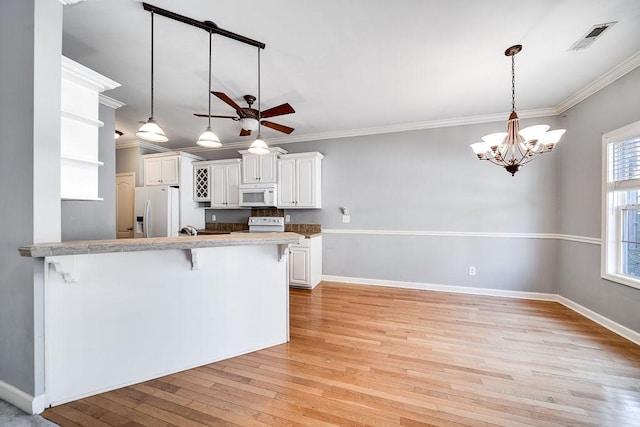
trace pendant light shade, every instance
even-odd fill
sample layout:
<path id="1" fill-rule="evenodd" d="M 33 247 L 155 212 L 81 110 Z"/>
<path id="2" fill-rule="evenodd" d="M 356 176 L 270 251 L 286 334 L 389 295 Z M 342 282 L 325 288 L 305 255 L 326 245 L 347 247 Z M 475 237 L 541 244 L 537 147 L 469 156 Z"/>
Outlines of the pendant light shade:
<path id="1" fill-rule="evenodd" d="M 153 115 L 154 107 L 154 12 L 151 10 L 151 114 L 149 118 L 140 128 L 136 134 L 137 137 L 146 141 L 162 143 L 169 141 L 164 132 L 156 122 Z"/>
<path id="2" fill-rule="evenodd" d="M 223 147 L 217 135 L 213 131 L 211 127 L 211 84 L 212 74 L 211 70 L 212 58 L 212 34 L 210 29 L 209 31 L 209 79 L 208 102 L 208 125 L 205 131 L 201 134 L 199 138 L 196 142 L 197 145 L 208 148 L 218 148 Z"/>
<path id="3" fill-rule="evenodd" d="M 222 145 L 217 135 L 212 131 L 211 127 L 207 127 L 205 131 L 200 136 L 196 143 L 197 145 L 208 148 L 220 148 Z"/>
<path id="4" fill-rule="evenodd" d="M 251 145 L 248 150 L 251 153 L 260 155 L 269 154 L 270 152 L 267 145 L 263 139 L 262 141 L 260 134 L 258 134 L 257 138 Z"/>
<path id="5" fill-rule="evenodd" d="M 137 137 L 146 141 L 162 143 L 169 141 L 164 132 L 156 122 L 154 118 L 150 117 L 140 128 L 136 134 Z"/>

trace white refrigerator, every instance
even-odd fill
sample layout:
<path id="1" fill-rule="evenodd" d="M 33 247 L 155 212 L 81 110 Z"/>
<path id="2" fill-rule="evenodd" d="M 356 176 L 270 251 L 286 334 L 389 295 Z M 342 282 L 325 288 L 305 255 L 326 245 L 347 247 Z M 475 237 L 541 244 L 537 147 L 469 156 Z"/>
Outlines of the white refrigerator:
<path id="1" fill-rule="evenodd" d="M 174 187 L 164 186 L 154 186 L 152 187 L 135 187 L 135 223 L 134 238 L 153 237 L 179 237 L 179 189 Z"/>

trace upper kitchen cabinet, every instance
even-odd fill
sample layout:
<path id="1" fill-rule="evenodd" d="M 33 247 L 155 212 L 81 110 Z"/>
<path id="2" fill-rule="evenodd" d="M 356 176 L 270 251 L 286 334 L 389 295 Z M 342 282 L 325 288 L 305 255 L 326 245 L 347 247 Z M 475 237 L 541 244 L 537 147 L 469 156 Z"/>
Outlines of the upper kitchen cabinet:
<path id="1" fill-rule="evenodd" d="M 98 119 L 100 92 L 118 87 L 119 84 L 63 56 L 61 62 L 62 67 L 61 80 L 60 176 L 60 198 L 68 200 L 103 200 L 98 193 L 98 168 L 104 164 L 99 159 L 99 129 L 104 124 Z"/>
<path id="2" fill-rule="evenodd" d="M 321 153 L 315 152 L 303 153 L 282 155 L 278 161 L 278 207 L 283 208 L 321 208 L 321 161 L 324 157 Z"/>
<path id="3" fill-rule="evenodd" d="M 144 186 L 151 186 L 162 185 L 179 186 L 180 184 L 180 155 L 159 155 L 150 155 L 144 157 Z"/>
<path id="4" fill-rule="evenodd" d="M 288 153 L 287 151 L 278 147 L 268 149 L 271 153 L 263 155 L 252 154 L 245 150 L 238 151 L 242 156 L 242 184 L 257 183 L 275 183 L 278 181 L 277 172 L 277 162 L 280 155 Z"/>
<path id="5" fill-rule="evenodd" d="M 241 173 L 241 159 L 228 159 L 228 160 L 197 162 L 193 163 L 194 171 L 194 201 L 201 202 L 211 202 L 206 207 L 227 209 L 240 208 L 239 203 L 239 188 Z"/>

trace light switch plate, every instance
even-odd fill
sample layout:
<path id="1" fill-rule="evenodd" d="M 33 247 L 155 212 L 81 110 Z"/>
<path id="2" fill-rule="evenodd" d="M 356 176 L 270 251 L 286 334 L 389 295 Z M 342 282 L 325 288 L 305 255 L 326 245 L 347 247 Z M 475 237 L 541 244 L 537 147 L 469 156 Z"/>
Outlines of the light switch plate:
<path id="1" fill-rule="evenodd" d="M 342 223 L 350 223 L 350 215 L 343 215 L 342 218 Z"/>
<path id="2" fill-rule="evenodd" d="M 285 215 L 285 222 L 290 222 L 290 215 Z"/>

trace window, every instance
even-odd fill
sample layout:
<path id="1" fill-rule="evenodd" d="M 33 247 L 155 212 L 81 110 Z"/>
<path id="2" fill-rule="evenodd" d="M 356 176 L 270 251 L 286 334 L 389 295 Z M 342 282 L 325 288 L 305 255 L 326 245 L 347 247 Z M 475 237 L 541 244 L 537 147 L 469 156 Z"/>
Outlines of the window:
<path id="1" fill-rule="evenodd" d="M 603 135 L 603 218 L 602 241 L 602 262 L 601 277 L 610 280 L 640 289 L 640 121 Z"/>

